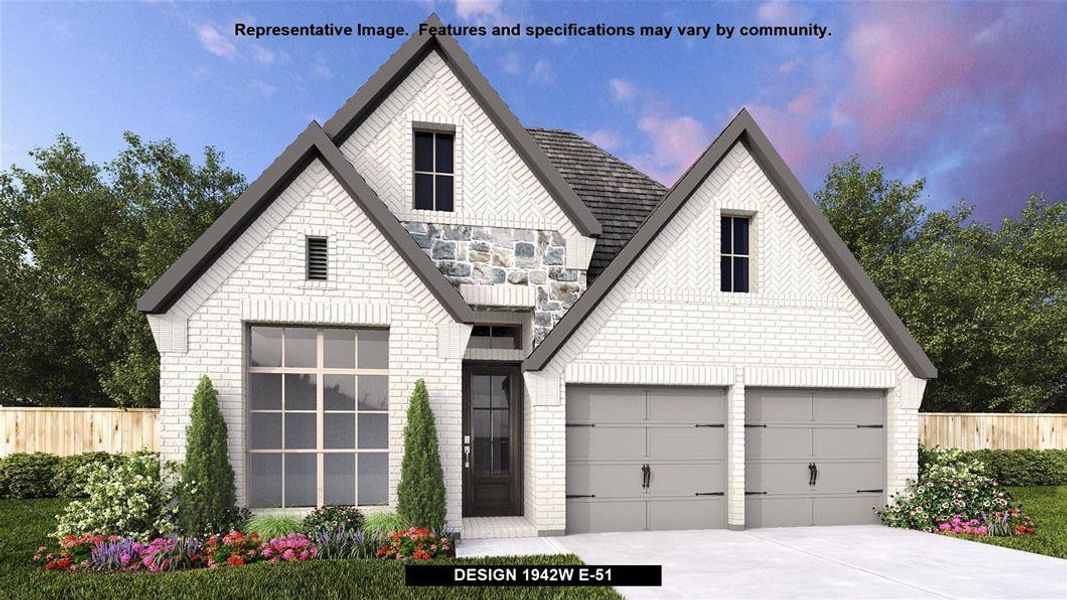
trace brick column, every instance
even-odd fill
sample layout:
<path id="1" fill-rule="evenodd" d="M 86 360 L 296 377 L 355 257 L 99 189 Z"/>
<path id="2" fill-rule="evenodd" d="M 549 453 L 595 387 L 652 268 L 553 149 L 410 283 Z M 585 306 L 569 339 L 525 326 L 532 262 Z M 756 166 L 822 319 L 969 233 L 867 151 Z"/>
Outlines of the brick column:
<path id="1" fill-rule="evenodd" d="M 743 529 L 745 524 L 745 433 L 744 429 L 745 415 L 745 399 L 744 370 L 736 369 L 733 383 L 728 390 L 725 427 L 727 442 L 727 467 L 726 482 L 727 526 L 731 529 Z"/>

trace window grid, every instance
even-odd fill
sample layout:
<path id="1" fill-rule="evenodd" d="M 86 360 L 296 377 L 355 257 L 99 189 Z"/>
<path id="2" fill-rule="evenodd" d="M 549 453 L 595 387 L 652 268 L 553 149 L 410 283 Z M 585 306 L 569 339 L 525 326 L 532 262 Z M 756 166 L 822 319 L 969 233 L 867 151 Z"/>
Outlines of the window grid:
<path id="1" fill-rule="evenodd" d="M 359 414 L 380 414 L 388 416 L 389 410 L 368 410 L 359 408 L 359 376 L 389 376 L 389 369 L 359 368 L 359 329 L 354 329 L 354 368 L 325 367 L 325 328 L 316 328 L 316 367 L 286 367 L 286 326 L 264 326 L 282 330 L 281 345 L 281 367 L 252 366 L 250 357 L 246 369 L 249 374 L 278 374 L 283 376 L 279 409 L 252 409 L 250 401 L 246 403 L 248 414 L 281 414 L 281 437 L 278 448 L 252 448 L 250 443 L 246 444 L 246 454 L 267 454 L 280 455 L 282 459 L 280 478 L 280 507 L 289 507 L 286 501 L 286 477 L 285 456 L 289 454 L 316 454 L 316 506 L 325 506 L 325 454 L 349 454 L 354 456 L 354 486 L 353 505 L 359 505 L 359 454 L 388 454 L 388 447 L 377 449 L 359 449 Z M 352 411 L 324 409 L 324 375 L 354 375 L 356 394 Z M 316 375 L 316 409 L 286 409 L 285 375 Z M 286 413 L 316 414 L 316 448 L 286 448 Z M 324 417 L 326 413 L 352 415 L 354 423 L 352 448 L 324 448 Z"/>
<path id="2" fill-rule="evenodd" d="M 750 285 L 751 230 L 749 217 L 723 215 L 721 219 L 720 234 L 723 238 L 720 255 L 721 283 L 721 291 L 725 292 L 742 293 L 749 293 Z M 744 246 L 739 241 L 738 233 L 743 230 Z"/>
<path id="3" fill-rule="evenodd" d="M 413 169 L 415 177 L 413 179 L 413 208 L 420 210 L 428 210 L 454 212 L 455 195 L 454 186 L 454 174 L 455 166 L 454 159 L 455 145 L 454 134 L 432 131 L 416 130 L 414 134 L 431 135 L 431 163 L 432 170 L 425 170 Z M 439 136 L 452 138 L 453 160 L 453 172 L 448 173 L 437 170 L 438 166 L 437 153 Z M 432 207 L 419 209 L 415 199 L 418 194 L 414 191 L 417 186 L 418 175 L 431 175 L 431 189 Z M 439 208 L 437 195 L 438 189 L 438 178 L 447 178 L 453 190 L 449 208 Z M 416 164 L 413 148 L 413 165 Z"/>

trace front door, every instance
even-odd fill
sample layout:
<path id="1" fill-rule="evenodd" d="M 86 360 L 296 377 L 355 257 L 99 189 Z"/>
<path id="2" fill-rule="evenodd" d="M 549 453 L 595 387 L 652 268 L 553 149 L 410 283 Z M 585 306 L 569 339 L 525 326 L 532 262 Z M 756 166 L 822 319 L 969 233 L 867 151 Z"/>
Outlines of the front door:
<path id="1" fill-rule="evenodd" d="M 522 514 L 522 379 L 517 365 L 465 364 L 463 388 L 463 466 L 464 472 L 463 517 L 490 516 L 517 516 Z"/>

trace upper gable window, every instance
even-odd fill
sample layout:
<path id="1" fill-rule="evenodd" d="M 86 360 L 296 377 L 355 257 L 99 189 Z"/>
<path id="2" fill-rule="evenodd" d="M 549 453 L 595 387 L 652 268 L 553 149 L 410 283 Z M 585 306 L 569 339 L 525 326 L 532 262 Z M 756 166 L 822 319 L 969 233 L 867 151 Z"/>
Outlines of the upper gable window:
<path id="1" fill-rule="evenodd" d="M 415 130 L 414 135 L 414 208 L 422 210 L 453 211 L 454 183 L 454 133 L 441 131 L 427 131 Z"/>
<path id="2" fill-rule="evenodd" d="M 750 242 L 749 238 L 750 224 L 750 218 L 741 216 L 721 216 L 721 292 L 749 292 L 749 276 Z"/>

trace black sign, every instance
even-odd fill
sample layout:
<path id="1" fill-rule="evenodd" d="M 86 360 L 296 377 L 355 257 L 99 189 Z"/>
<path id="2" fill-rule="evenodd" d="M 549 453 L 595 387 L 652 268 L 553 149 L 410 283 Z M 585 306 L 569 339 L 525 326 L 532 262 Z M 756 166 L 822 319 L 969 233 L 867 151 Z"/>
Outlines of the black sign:
<path id="1" fill-rule="evenodd" d="M 407 564 L 405 568 L 406 586 L 507 586 L 514 587 L 537 586 L 662 586 L 662 567 L 658 565 L 419 565 Z"/>

